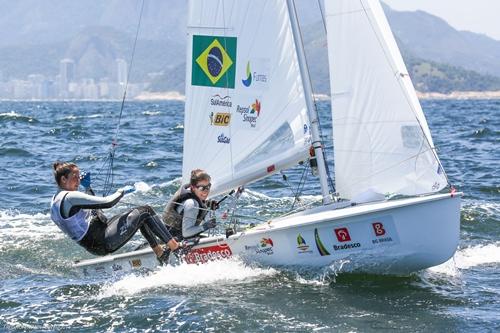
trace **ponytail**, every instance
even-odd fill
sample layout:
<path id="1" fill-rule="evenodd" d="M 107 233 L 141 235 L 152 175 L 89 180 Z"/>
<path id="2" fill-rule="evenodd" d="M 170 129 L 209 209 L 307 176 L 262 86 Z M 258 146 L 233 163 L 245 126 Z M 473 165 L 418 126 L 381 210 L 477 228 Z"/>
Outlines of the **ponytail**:
<path id="1" fill-rule="evenodd" d="M 61 179 L 64 175 L 66 177 L 78 166 L 74 163 L 57 161 L 53 163 L 53 172 L 56 183 L 60 186 Z"/>

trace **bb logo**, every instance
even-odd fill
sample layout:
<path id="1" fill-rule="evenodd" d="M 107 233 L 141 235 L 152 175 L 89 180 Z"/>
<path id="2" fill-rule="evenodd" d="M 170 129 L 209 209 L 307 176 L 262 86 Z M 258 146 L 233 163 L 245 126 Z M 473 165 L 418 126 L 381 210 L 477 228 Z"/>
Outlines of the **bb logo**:
<path id="1" fill-rule="evenodd" d="M 214 118 L 214 125 L 217 126 L 228 126 L 230 122 L 231 116 L 231 114 L 229 113 L 216 113 Z"/>
<path id="2" fill-rule="evenodd" d="M 380 222 L 371 223 L 374 230 L 376 236 L 381 236 L 386 234 L 384 227 L 383 229 L 383 224 Z"/>
<path id="3" fill-rule="evenodd" d="M 351 241 L 351 237 L 350 236 L 347 228 L 337 228 L 339 229 L 334 229 L 334 231 L 338 241 L 341 242 Z"/>

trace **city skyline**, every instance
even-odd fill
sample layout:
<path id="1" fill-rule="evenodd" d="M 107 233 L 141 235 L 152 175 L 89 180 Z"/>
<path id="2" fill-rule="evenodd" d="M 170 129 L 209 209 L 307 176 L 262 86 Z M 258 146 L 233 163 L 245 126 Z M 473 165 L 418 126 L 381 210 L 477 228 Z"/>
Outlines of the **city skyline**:
<path id="1" fill-rule="evenodd" d="M 73 59 L 69 58 L 64 58 L 59 61 L 59 71 L 56 75 L 48 76 L 41 74 L 29 74 L 26 79 L 12 78 L 4 82 L 2 73 L 0 70 L 0 99 L 16 99 L 23 100 L 28 99 L 32 100 L 79 99 L 89 100 L 102 99 L 117 100 L 122 98 L 125 86 L 127 82 L 128 65 L 125 59 L 119 58 L 115 59 L 116 69 L 113 71 L 117 74 L 112 78 L 106 77 L 98 79 L 83 77 L 77 78 L 76 71 L 77 65 Z M 140 83 L 128 83 L 127 93 L 130 98 L 136 97 L 148 86 L 148 82 Z"/>

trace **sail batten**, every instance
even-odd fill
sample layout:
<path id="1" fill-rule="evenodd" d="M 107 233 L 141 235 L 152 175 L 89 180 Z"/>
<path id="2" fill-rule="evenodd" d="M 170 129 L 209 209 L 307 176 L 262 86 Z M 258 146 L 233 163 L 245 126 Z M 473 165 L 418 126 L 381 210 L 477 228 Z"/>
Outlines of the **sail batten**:
<path id="1" fill-rule="evenodd" d="M 365 192 L 373 192 L 386 195 L 402 194 L 415 195 L 439 191 L 448 184 L 439 162 L 426 120 L 396 43 L 378 0 L 339 0 L 325 2 L 332 100 L 332 111 L 336 189 L 343 197 L 353 198 Z"/>
<path id="2" fill-rule="evenodd" d="M 308 158 L 311 141 L 310 124 L 305 102 L 303 85 L 299 70 L 291 28 L 285 1 L 245 0 L 191 0 L 189 5 L 187 63 L 183 166 L 183 182 L 188 181 L 191 169 L 204 168 L 212 177 L 213 186 L 211 194 L 215 195 L 268 176 L 284 168 L 288 168 Z"/>

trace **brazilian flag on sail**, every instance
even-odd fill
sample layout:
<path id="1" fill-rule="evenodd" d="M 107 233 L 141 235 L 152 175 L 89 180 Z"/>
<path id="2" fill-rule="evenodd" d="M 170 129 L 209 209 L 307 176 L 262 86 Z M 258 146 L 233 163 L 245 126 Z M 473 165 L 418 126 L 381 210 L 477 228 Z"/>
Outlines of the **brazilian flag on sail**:
<path id="1" fill-rule="evenodd" d="M 237 38 L 233 37 L 209 36 L 193 35 L 192 62 L 192 76 L 191 85 L 227 88 L 234 89 L 235 84 L 236 62 Z"/>

